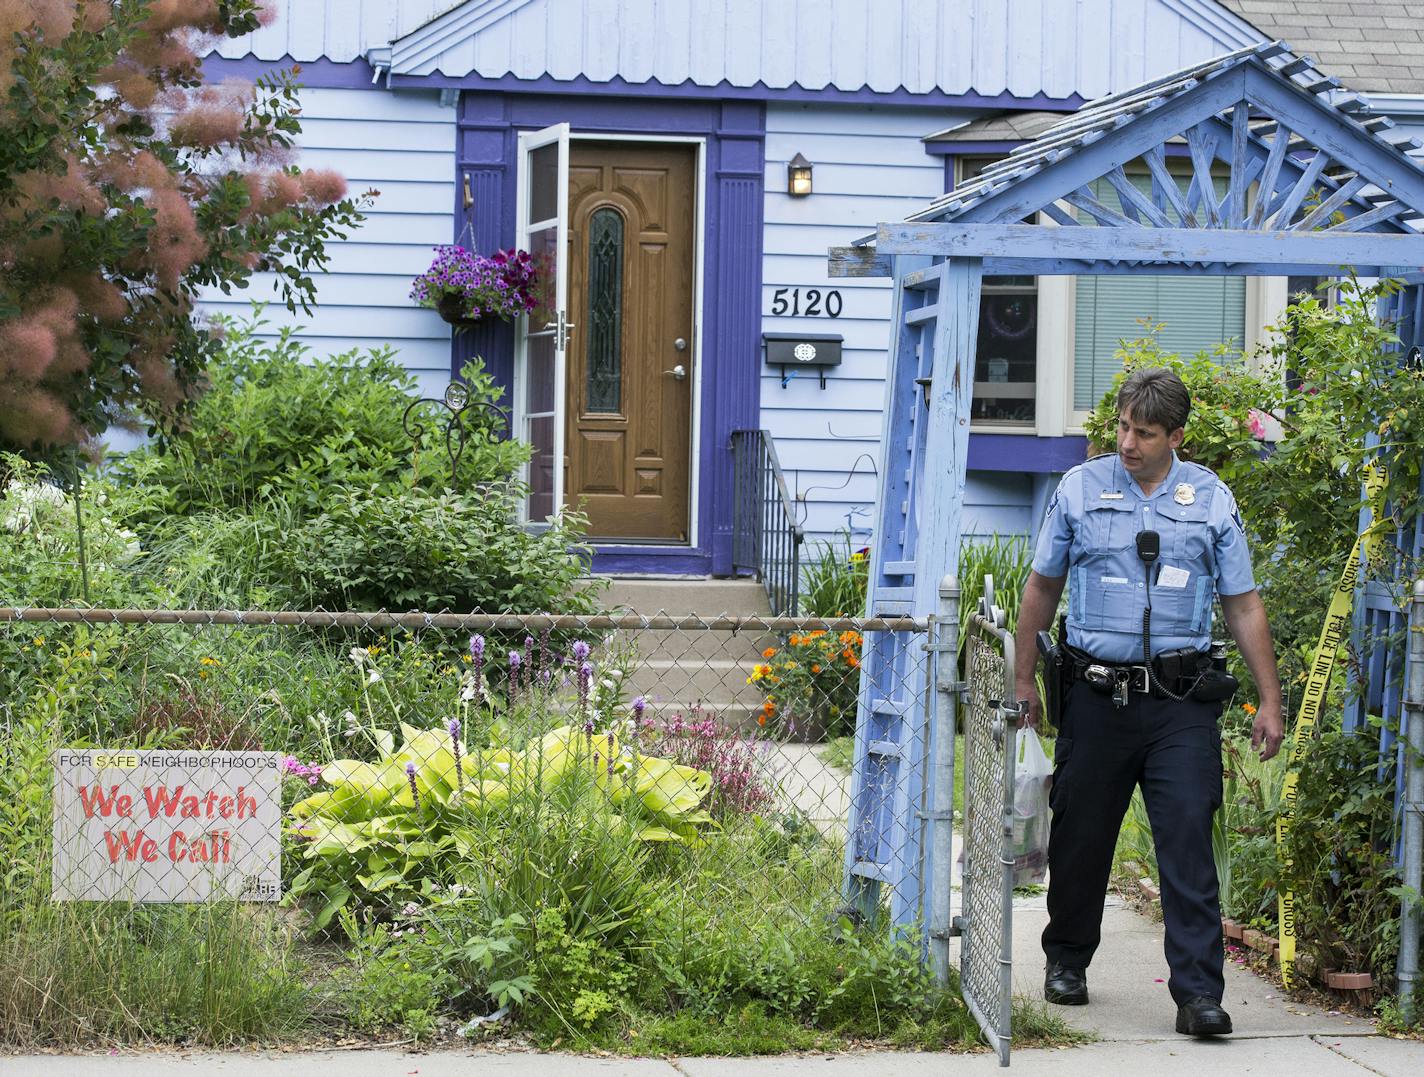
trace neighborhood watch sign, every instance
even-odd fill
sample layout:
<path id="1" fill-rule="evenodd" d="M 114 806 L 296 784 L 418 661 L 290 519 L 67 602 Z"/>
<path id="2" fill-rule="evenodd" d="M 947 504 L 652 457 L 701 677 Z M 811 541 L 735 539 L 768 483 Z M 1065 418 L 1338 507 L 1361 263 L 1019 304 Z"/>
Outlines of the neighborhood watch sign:
<path id="1" fill-rule="evenodd" d="M 53 753 L 53 893 L 55 900 L 127 900 L 147 902 L 197 902 L 224 897 L 250 901 L 274 901 L 280 898 L 280 754 L 267 752 L 60 750 Z"/>

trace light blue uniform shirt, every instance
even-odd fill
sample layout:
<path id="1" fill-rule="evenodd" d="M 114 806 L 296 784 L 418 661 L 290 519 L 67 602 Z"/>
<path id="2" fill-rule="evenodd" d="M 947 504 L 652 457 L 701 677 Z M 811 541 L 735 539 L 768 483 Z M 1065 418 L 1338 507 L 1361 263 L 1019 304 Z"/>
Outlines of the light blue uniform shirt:
<path id="1" fill-rule="evenodd" d="M 1144 565 L 1137 555 L 1136 535 L 1154 529 L 1161 536 L 1159 560 L 1151 568 L 1151 654 L 1188 647 L 1204 651 L 1210 644 L 1213 595 L 1236 595 L 1256 589 L 1250 556 L 1233 494 L 1210 469 L 1175 457 L 1167 478 L 1148 496 L 1127 472 L 1115 452 L 1096 457 L 1066 473 L 1051 499 L 1031 567 L 1042 576 L 1069 579 L 1068 642 L 1098 658 L 1114 662 L 1141 661 L 1143 615 L 1148 595 Z"/>

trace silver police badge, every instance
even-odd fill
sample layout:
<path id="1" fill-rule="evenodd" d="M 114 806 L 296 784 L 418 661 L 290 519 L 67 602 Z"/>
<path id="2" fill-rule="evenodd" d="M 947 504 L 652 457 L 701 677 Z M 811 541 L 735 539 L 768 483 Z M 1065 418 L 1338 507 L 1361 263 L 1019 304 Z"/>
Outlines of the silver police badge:
<path id="1" fill-rule="evenodd" d="M 1181 505 L 1189 505 L 1194 503 L 1196 498 L 1193 485 L 1189 483 L 1181 483 L 1175 488 L 1174 495 L 1174 500 Z"/>

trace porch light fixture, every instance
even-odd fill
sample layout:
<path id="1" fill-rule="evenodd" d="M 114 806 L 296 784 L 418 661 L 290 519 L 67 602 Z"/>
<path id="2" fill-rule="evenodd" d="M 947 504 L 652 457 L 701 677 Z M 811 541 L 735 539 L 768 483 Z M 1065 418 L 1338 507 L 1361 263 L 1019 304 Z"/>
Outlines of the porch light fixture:
<path id="1" fill-rule="evenodd" d="M 788 194 L 793 197 L 806 197 L 812 193 L 812 165 L 799 151 L 788 164 Z"/>

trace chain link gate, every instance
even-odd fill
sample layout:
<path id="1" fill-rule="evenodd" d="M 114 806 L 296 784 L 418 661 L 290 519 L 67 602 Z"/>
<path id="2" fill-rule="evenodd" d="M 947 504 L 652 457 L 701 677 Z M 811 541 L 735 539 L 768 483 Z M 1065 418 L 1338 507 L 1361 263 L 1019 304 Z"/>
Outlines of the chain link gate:
<path id="1" fill-rule="evenodd" d="M 998 1054 L 1001 1066 L 1009 1065 L 1012 998 L 1012 912 L 1014 861 L 1014 738 L 1022 713 L 1015 699 L 1014 636 L 1007 628 L 1004 610 L 993 603 L 993 577 L 986 577 L 977 612 L 970 617 L 966 656 L 967 694 L 964 722 L 964 863 L 961 887 L 961 915 L 953 921 L 959 937 L 961 989 L 965 1001 Z"/>

